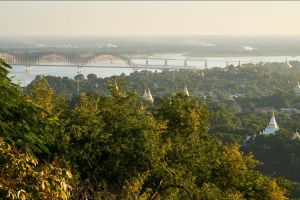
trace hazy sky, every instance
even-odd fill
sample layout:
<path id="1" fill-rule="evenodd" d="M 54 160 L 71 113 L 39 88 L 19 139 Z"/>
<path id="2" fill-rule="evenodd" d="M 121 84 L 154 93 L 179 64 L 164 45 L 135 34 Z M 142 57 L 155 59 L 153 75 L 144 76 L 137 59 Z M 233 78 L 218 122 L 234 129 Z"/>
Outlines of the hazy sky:
<path id="1" fill-rule="evenodd" d="M 0 1 L 0 25 L 1 23 L 0 35 L 105 35 L 109 36 L 126 35 L 194 35 L 286 35 L 300 35 L 300 1 L 283 2 L 260 2 L 256 1 L 224 2 L 185 2 L 173 2 L 169 1 L 165 2 L 154 1 L 150 2 L 145 1 L 139 2 L 134 1 L 130 2 L 119 2 L 115 1 L 109 2 L 90 2 L 84 1 L 68 2 L 39 2 L 35 1 L 31 2 L 6 2 Z"/>

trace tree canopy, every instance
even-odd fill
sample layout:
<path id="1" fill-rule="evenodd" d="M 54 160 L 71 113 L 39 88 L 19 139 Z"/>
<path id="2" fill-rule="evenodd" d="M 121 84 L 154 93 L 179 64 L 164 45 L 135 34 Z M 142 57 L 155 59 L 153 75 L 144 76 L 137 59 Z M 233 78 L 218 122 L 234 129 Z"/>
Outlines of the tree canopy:
<path id="1" fill-rule="evenodd" d="M 27 95 L 23 94 L 17 85 L 13 84 L 7 77 L 7 65 L 1 61 L 0 72 L 1 95 L 0 100 L 1 107 L 0 128 L 0 198 L 23 199 L 154 199 L 201 199 L 205 200 L 222 199 L 226 200 L 259 199 L 287 199 L 289 184 L 283 180 L 268 177 L 255 170 L 258 163 L 251 153 L 247 154 L 242 153 L 238 144 L 224 145 L 221 140 L 209 133 L 210 123 L 211 118 L 208 107 L 203 102 L 179 92 L 167 97 L 158 98 L 154 104 L 144 99 L 133 90 L 126 90 L 124 85 L 115 78 L 107 82 L 104 94 L 94 93 L 81 93 L 72 97 L 78 99 L 74 104 L 68 96 L 60 96 L 51 88 L 46 79 L 42 77 L 32 86 Z M 233 118 L 227 123 L 233 123 Z M 224 117 L 220 116 L 218 120 Z"/>

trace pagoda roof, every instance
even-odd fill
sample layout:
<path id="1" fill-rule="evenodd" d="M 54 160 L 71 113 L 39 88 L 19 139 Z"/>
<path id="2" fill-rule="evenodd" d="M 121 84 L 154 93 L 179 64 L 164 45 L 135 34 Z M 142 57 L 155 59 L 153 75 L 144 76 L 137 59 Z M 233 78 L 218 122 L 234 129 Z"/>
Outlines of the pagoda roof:
<path id="1" fill-rule="evenodd" d="M 274 111 L 273 110 L 272 116 L 268 125 L 267 128 L 275 128 L 279 129 L 279 128 L 274 115 Z"/>
<path id="2" fill-rule="evenodd" d="M 145 89 L 144 93 L 143 98 L 152 102 L 154 101 L 154 99 L 149 88 L 147 89 Z"/>
<path id="3" fill-rule="evenodd" d="M 264 130 L 262 134 L 275 134 L 275 132 L 279 130 L 279 127 L 277 123 L 275 117 L 274 112 L 273 110 L 272 116 L 269 123 L 268 124 L 265 130 Z"/>

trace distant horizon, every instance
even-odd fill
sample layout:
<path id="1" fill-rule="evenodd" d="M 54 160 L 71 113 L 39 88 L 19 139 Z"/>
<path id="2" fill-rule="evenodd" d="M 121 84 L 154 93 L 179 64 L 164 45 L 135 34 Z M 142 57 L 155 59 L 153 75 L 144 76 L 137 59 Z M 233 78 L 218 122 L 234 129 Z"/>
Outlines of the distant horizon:
<path id="1" fill-rule="evenodd" d="M 300 28 L 298 25 L 300 17 L 300 2 L 294 1 L 274 1 L 270 2 L 266 1 L 181 1 L 52 1 L 10 1 L 0 1 L 0 23 L 4 28 L 0 31 L 0 36 L 14 36 L 19 37 L 30 36 L 34 37 L 45 36 L 65 36 L 69 37 L 73 36 L 98 37 L 154 37 L 187 36 L 211 35 L 242 36 L 266 36 L 275 35 L 300 36 Z"/>
<path id="2" fill-rule="evenodd" d="M 300 34 L 289 34 L 291 35 L 285 34 L 262 34 L 244 35 L 216 34 L 207 34 L 199 35 L 201 34 L 197 35 L 0 35 L 0 38 L 6 38 L 10 37 L 14 38 L 31 37 L 94 37 L 113 38 L 132 38 L 137 37 L 141 38 L 168 37 L 300 37 Z"/>

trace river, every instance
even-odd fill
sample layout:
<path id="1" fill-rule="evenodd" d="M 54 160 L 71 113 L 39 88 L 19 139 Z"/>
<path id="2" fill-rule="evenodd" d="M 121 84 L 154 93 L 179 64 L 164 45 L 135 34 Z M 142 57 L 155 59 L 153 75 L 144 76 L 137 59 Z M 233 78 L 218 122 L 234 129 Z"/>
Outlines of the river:
<path id="1" fill-rule="evenodd" d="M 291 61 L 300 61 L 300 56 L 257 56 L 235 57 L 186 57 L 181 54 L 161 54 L 156 57 L 165 58 L 179 59 L 177 60 L 169 60 L 167 65 L 183 65 L 184 59 L 203 60 L 207 60 L 207 68 L 218 67 L 225 67 L 227 63 L 237 65 L 239 61 L 243 64 L 247 63 L 270 62 L 285 62 L 286 60 Z M 77 67 L 34 66 L 32 66 L 30 73 L 26 73 L 25 66 L 12 66 L 9 75 L 14 83 L 18 83 L 22 86 L 25 86 L 31 82 L 38 75 L 48 75 L 62 77 L 66 76 L 67 77 L 72 78 L 77 75 L 78 71 Z M 99 77 L 109 77 L 115 75 L 119 75 L 123 73 L 127 75 L 133 72 L 133 69 L 127 68 L 110 68 L 110 66 L 124 66 L 127 64 L 122 61 L 117 61 L 112 64 L 109 62 L 100 64 L 108 67 L 106 68 L 84 67 L 82 72 L 85 77 L 89 74 L 92 73 L 96 74 Z M 187 65 L 194 66 L 198 69 L 202 69 L 206 66 L 203 61 L 188 61 Z M 164 60 L 155 60 L 149 59 L 148 61 L 150 65 L 164 65 Z M 137 64 L 144 64 L 146 63 L 145 59 L 134 59 L 133 62 Z"/>

